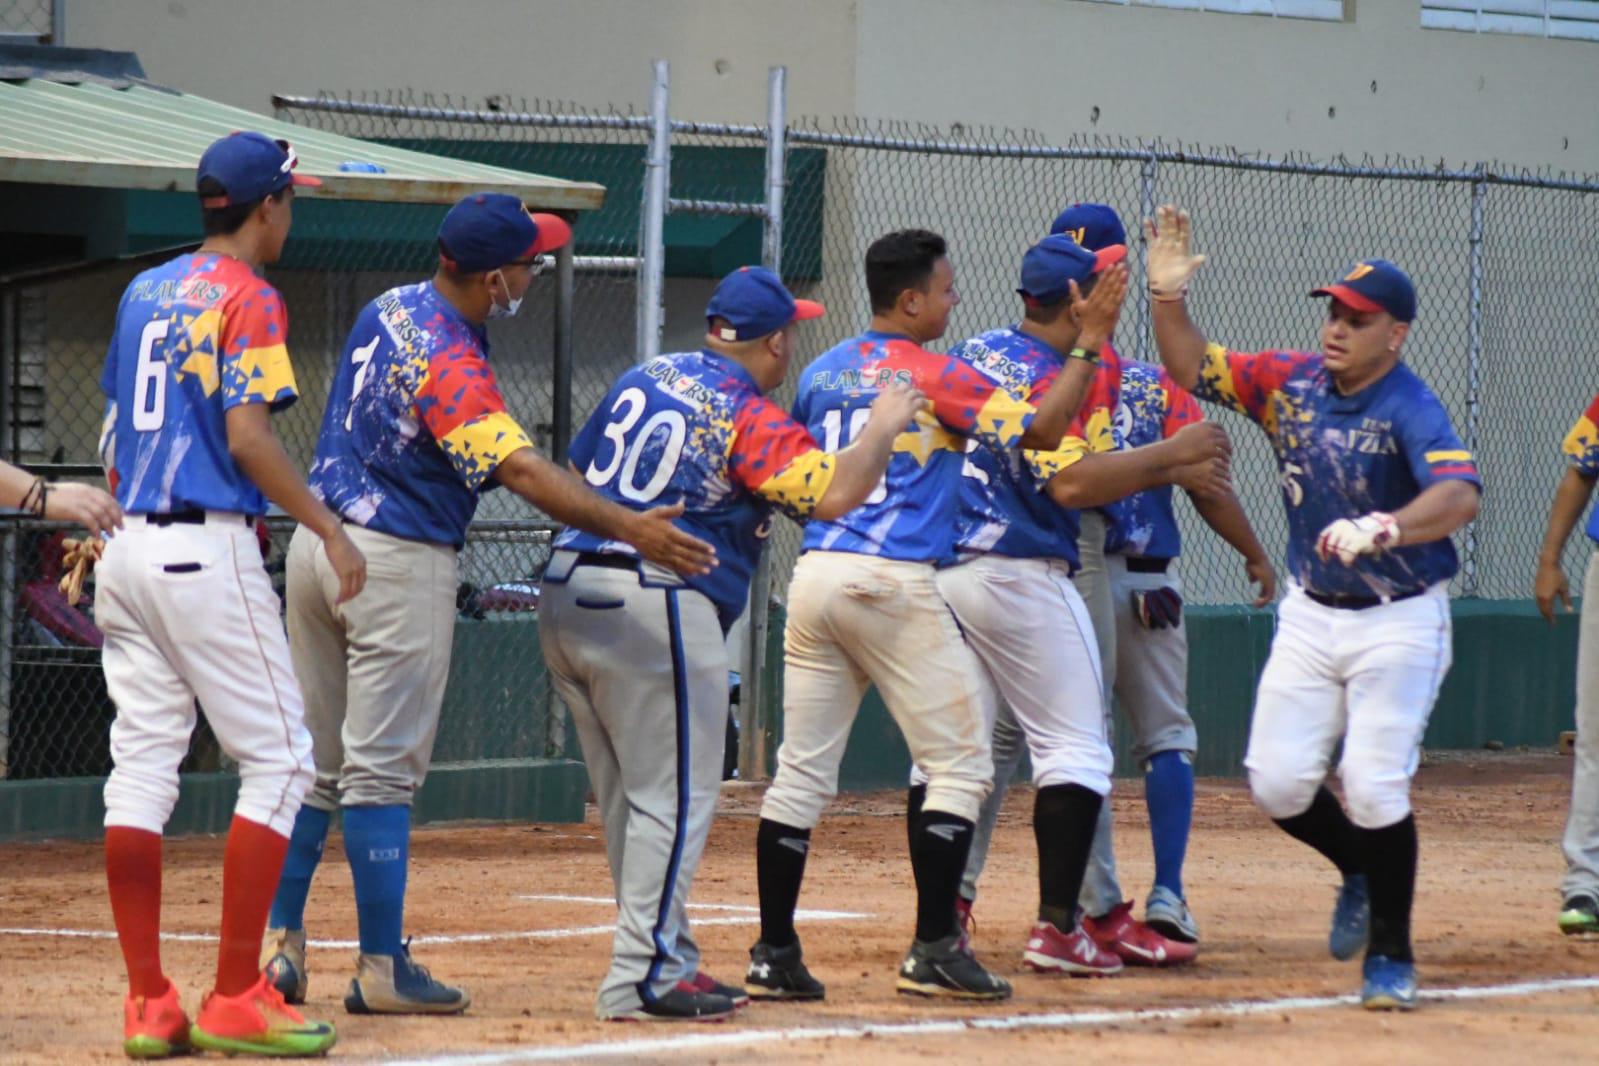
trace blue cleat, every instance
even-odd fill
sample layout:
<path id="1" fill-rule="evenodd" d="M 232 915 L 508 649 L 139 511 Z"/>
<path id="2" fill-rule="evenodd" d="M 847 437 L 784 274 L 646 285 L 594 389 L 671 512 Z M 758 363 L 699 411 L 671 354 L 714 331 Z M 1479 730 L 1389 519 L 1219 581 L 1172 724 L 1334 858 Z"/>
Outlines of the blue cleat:
<path id="1" fill-rule="evenodd" d="M 1414 963 L 1373 954 L 1365 959 L 1363 969 L 1362 1006 L 1368 1010 L 1413 1010 L 1417 1002 L 1417 989 Z"/>
<path id="2" fill-rule="evenodd" d="M 1341 961 L 1352 958 L 1366 947 L 1369 939 L 1370 917 L 1370 904 L 1366 876 L 1357 874 L 1346 876 L 1335 905 L 1328 942 L 1331 955 Z"/>

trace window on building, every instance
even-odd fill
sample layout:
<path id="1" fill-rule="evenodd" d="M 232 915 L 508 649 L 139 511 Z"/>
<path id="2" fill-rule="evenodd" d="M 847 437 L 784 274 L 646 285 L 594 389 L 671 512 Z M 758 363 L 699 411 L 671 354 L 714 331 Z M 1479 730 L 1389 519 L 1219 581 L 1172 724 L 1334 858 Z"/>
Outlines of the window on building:
<path id="1" fill-rule="evenodd" d="M 1423 0 L 1421 7 L 1421 24 L 1423 28 L 1486 33 L 1500 33 L 1595 41 L 1599 41 L 1599 0 L 1439 0 Z"/>
<path id="2" fill-rule="evenodd" d="M 1257 15 L 1330 21 L 1342 21 L 1345 16 L 1345 0 L 1094 0 L 1094 2 L 1132 6 Z"/>

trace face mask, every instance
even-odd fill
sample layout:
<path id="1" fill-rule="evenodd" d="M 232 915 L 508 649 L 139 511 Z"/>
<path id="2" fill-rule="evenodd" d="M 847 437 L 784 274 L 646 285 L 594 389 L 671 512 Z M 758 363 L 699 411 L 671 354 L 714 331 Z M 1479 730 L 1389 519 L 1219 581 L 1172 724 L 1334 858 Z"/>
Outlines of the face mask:
<path id="1" fill-rule="evenodd" d="M 491 305 L 487 317 L 491 319 L 498 319 L 514 317 L 518 312 L 526 296 L 509 300 L 508 304 L 503 306 L 493 299 L 491 290 Z M 505 283 L 503 272 L 500 276 L 503 285 Z M 508 295 L 509 289 L 507 284 L 506 290 Z"/>

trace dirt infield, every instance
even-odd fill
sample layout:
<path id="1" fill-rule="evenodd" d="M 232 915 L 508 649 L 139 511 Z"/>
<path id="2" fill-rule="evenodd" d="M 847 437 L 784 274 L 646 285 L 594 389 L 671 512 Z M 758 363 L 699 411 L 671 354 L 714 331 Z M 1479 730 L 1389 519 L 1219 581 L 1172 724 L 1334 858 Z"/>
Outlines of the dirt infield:
<path id="1" fill-rule="evenodd" d="M 592 996 L 606 964 L 612 911 L 599 827 L 591 809 L 587 825 L 432 828 L 415 834 L 408 923 L 417 957 L 443 978 L 469 985 L 475 1004 L 465 1018 L 349 1018 L 339 1004 L 353 964 L 354 946 L 312 946 L 310 1013 L 339 1025 L 338 1058 L 512 1063 L 581 1054 L 677 1061 L 755 1061 L 1018 1062 L 1063 1054 L 1081 1062 L 1334 1063 L 1592 1062 L 1599 1058 L 1599 980 L 1599 943 L 1564 940 L 1554 927 L 1570 759 L 1508 754 L 1431 757 L 1418 776 L 1417 803 L 1423 846 L 1415 935 L 1424 990 L 1476 989 L 1481 998 L 1431 999 L 1412 1016 L 1369 1015 L 1333 999 L 1358 989 L 1358 964 L 1332 962 L 1324 948 L 1334 877 L 1311 852 L 1280 834 L 1253 809 L 1239 781 L 1201 781 L 1186 882 L 1205 940 L 1196 966 L 1089 981 L 1031 976 L 1018 957 L 1035 899 L 1029 790 L 1018 789 L 1007 804 L 978 907 L 978 951 L 1017 984 L 1013 1001 L 989 1007 L 935 1005 L 894 995 L 893 971 L 908 943 L 913 908 L 899 795 L 844 796 L 817 831 L 801 908 L 825 913 L 799 922 L 808 960 L 830 991 L 824 1005 L 754 1006 L 723 1026 L 605 1025 L 592 1020 Z M 115 940 L 72 934 L 110 931 L 98 845 L 73 843 L 0 847 L 0 1061 L 30 1063 L 120 1061 L 121 963 Z M 697 930 L 711 973 L 736 981 L 754 934 L 753 844 L 758 788 L 729 787 L 695 891 Z M 174 934 L 206 934 L 218 923 L 221 838 L 193 838 L 168 843 L 164 928 Z M 307 910 L 312 941 L 354 938 L 349 873 L 333 840 Z M 1124 888 L 1138 897 L 1149 887 L 1150 855 L 1140 787 L 1131 781 L 1115 799 Z M 193 1005 L 214 962 L 215 943 L 184 938 L 164 945 L 167 967 Z"/>

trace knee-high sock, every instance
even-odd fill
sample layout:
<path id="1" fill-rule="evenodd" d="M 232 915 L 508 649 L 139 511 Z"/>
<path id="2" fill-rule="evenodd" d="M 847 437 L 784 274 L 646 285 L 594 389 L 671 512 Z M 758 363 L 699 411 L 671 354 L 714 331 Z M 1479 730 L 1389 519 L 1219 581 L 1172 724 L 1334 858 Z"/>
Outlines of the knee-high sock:
<path id="1" fill-rule="evenodd" d="M 925 784 L 909 786 L 907 794 L 906 828 L 908 849 L 914 854 L 915 838 L 919 821 L 926 798 L 927 788 Z"/>
<path id="2" fill-rule="evenodd" d="M 216 990 L 222 996 L 240 995 L 255 983 L 260 973 L 259 957 L 265 924 L 288 844 L 288 838 L 263 825 L 235 815 L 231 824 L 224 855 L 222 912 Z"/>
<path id="3" fill-rule="evenodd" d="M 1314 848 L 1334 863 L 1345 876 L 1365 873 L 1359 833 L 1330 790 L 1323 786 L 1317 790 L 1309 808 L 1300 814 L 1286 819 L 1276 819 L 1277 824 L 1292 836 Z"/>
<path id="4" fill-rule="evenodd" d="M 1088 788 L 1074 784 L 1044 786 L 1036 792 L 1033 823 L 1038 860 L 1039 898 L 1038 919 L 1052 923 L 1062 932 L 1069 932 L 1076 926 L 1076 909 L 1103 798 Z"/>
<path id="5" fill-rule="evenodd" d="M 322 856 L 332 813 L 303 804 L 298 813 L 290 837 L 281 875 L 268 920 L 269 927 L 299 930 L 304 928 L 304 911 L 312 879 Z"/>
<path id="6" fill-rule="evenodd" d="M 402 805 L 352 806 L 343 808 L 343 833 L 345 847 L 353 878 L 359 929 L 360 951 L 366 954 L 396 955 L 401 951 L 408 859 L 410 807 Z"/>
<path id="7" fill-rule="evenodd" d="M 1194 799 L 1194 774 L 1186 752 L 1165 750 L 1150 757 L 1145 769 L 1145 797 L 1149 818 L 1155 865 L 1154 884 L 1168 889 L 1183 898 L 1182 871 L 1191 828 Z"/>
<path id="8" fill-rule="evenodd" d="M 1370 895 L 1371 920 L 1368 953 L 1408 961 L 1412 959 L 1410 923 L 1418 858 L 1418 840 L 1414 816 L 1408 814 L 1402 821 L 1381 829 L 1359 829 Z"/>
<path id="9" fill-rule="evenodd" d="M 949 812 L 924 810 L 920 814 L 911 844 L 912 867 L 918 894 L 916 939 L 925 942 L 940 940 L 955 933 L 958 928 L 955 903 L 971 846 L 974 823 Z"/>
<path id="10" fill-rule="evenodd" d="M 774 947 L 785 947 L 797 941 L 794 917 L 807 859 L 811 830 L 794 828 L 774 821 L 760 819 L 757 836 L 757 873 L 762 941 Z"/>
<path id="11" fill-rule="evenodd" d="M 168 983 L 161 966 L 159 938 L 162 873 L 162 838 L 160 834 L 122 826 L 106 828 L 105 841 L 106 874 L 113 917 L 128 976 L 129 995 L 154 999 L 167 991 Z"/>

